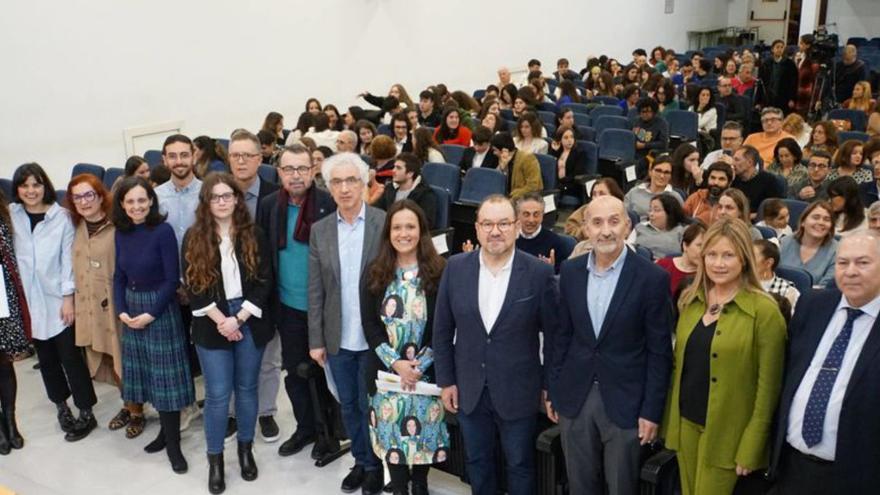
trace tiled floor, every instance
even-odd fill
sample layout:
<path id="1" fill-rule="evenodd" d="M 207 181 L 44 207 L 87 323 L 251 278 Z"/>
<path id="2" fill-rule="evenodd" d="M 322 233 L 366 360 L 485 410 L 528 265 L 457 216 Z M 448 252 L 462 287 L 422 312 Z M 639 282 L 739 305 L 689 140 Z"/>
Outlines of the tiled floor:
<path id="1" fill-rule="evenodd" d="M 88 438 L 73 444 L 64 441 L 55 417 L 55 408 L 48 400 L 38 371 L 32 369 L 33 358 L 16 364 L 18 387 L 17 410 L 19 426 L 25 439 L 25 448 L 0 457 L 0 486 L 9 488 L 19 495 L 150 495 L 207 493 L 207 463 L 204 451 L 203 421 L 199 417 L 182 436 L 183 449 L 190 466 L 188 474 L 178 475 L 172 472 L 164 453 L 148 455 L 141 448 L 159 432 L 158 418 L 154 411 L 148 415 L 148 426 L 143 435 L 135 440 L 126 440 L 123 430 L 112 432 L 105 427 L 121 406 L 117 389 L 104 384 L 95 384 L 99 402 L 95 409 L 100 426 Z M 323 468 L 315 468 L 307 450 L 286 459 L 277 455 L 278 442 L 269 445 L 258 439 L 255 443 L 255 453 L 260 471 L 259 478 L 253 482 L 245 482 L 240 478 L 234 448 L 227 444 L 226 467 L 227 494 L 340 494 L 339 484 L 353 464 L 353 458 L 348 455 Z M 430 477 L 431 494 L 448 495 L 469 493 L 469 489 L 456 478 L 432 469 Z M 294 429 L 291 408 L 282 388 L 278 401 L 279 412 L 276 418 L 282 430 L 282 439 L 288 437 Z"/>

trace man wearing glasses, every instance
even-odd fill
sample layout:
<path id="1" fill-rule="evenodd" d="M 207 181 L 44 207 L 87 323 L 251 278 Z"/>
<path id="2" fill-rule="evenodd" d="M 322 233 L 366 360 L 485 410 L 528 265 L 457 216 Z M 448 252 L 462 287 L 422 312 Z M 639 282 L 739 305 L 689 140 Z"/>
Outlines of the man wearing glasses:
<path id="1" fill-rule="evenodd" d="M 342 419 L 351 442 L 351 452 L 355 460 L 355 466 L 342 482 L 341 490 L 350 493 L 360 488 L 363 494 L 380 494 L 385 483 L 381 460 L 373 454 L 368 427 L 366 369 L 376 357 L 368 345 L 362 325 L 360 310 L 362 272 L 377 255 L 386 212 L 367 205 L 364 200 L 364 191 L 369 180 L 369 168 L 356 153 L 339 153 L 324 161 L 321 171 L 336 205 L 336 215 L 329 215 L 312 225 L 309 241 L 308 284 L 308 327 L 310 356 L 333 377 L 342 411 Z"/>
<path id="2" fill-rule="evenodd" d="M 831 165 L 832 157 L 828 152 L 820 150 L 813 153 L 808 164 L 808 177 L 799 183 L 790 188 L 788 194 L 790 199 L 796 199 L 808 202 L 816 200 L 828 200 L 826 188 L 828 183 L 827 178 L 831 170 Z"/>
<path id="3" fill-rule="evenodd" d="M 244 194 L 247 208 L 252 218 L 256 220 L 260 215 L 260 201 L 280 188 L 277 185 L 267 181 L 262 181 L 257 173 L 262 162 L 261 144 L 257 136 L 244 129 L 238 129 L 231 134 L 229 146 L 229 163 L 235 181 Z M 277 408 L 276 400 L 280 386 L 281 358 L 281 346 L 279 338 L 276 334 L 267 345 L 263 355 L 259 381 L 259 418 L 260 434 L 264 441 L 273 442 L 278 440 L 280 432 L 274 418 Z M 229 440 L 238 430 L 233 416 L 234 408 L 234 398 L 230 403 L 230 418 L 227 428 L 226 436 Z"/>
<path id="4" fill-rule="evenodd" d="M 752 146 L 757 149 L 764 164 L 769 165 L 774 160 L 774 149 L 779 140 L 786 138 L 793 138 L 793 136 L 782 130 L 783 111 L 778 108 L 774 107 L 765 107 L 761 112 L 761 123 L 763 132 L 757 132 L 749 135 L 743 144 Z"/>
<path id="5" fill-rule="evenodd" d="M 277 285 L 271 301 L 281 345 L 282 364 L 287 373 L 284 380 L 285 387 L 296 421 L 296 430 L 287 441 L 283 442 L 278 451 L 280 456 L 291 456 L 317 440 L 316 418 L 307 380 L 299 376 L 296 369 L 301 363 L 310 361 L 308 339 L 308 256 L 310 232 L 313 223 L 336 210 L 336 206 L 328 192 L 313 185 L 313 161 L 309 150 L 301 144 L 294 144 L 280 149 L 278 159 L 278 170 L 282 188 L 261 200 L 258 223 L 266 234 L 272 254 L 271 261 Z M 330 447 L 316 443 L 312 449 L 312 459 L 320 458 Z"/>
<path id="6" fill-rule="evenodd" d="M 748 112 L 749 100 L 735 93 L 733 90 L 731 79 L 727 77 L 722 77 L 718 79 L 717 88 L 719 98 L 717 99 L 725 108 L 725 122 L 734 121 L 744 125 L 748 117 Z"/>
<path id="7" fill-rule="evenodd" d="M 491 195 L 484 200 L 477 211 L 476 230 L 481 249 L 452 256 L 442 277 L 437 297 L 433 339 L 437 385 L 441 387 L 444 406 L 450 413 L 455 413 L 463 435 L 467 461 L 467 470 L 473 494 L 494 495 L 498 487 L 497 473 L 496 440 L 499 434 L 506 464 L 507 492 L 513 495 L 530 495 L 537 492 L 534 461 L 537 408 L 547 384 L 541 359 L 539 333 L 544 332 L 544 348 L 549 350 L 556 324 L 556 295 L 553 266 L 514 248 L 519 226 L 512 201 L 502 195 Z"/>
<path id="8" fill-rule="evenodd" d="M 720 134 L 721 148 L 708 153 L 701 164 L 702 169 L 707 170 L 713 164 L 720 161 L 726 163 L 733 167 L 733 154 L 743 145 L 744 129 L 743 125 L 738 122 L 729 120 L 725 122 Z"/>

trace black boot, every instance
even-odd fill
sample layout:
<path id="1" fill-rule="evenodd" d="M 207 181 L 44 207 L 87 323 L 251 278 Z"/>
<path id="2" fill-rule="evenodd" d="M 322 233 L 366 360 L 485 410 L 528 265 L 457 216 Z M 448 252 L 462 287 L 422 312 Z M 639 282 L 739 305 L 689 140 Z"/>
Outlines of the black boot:
<path id="1" fill-rule="evenodd" d="M 65 440 L 71 442 L 76 442 L 88 436 L 92 430 L 97 427 L 97 422 L 91 410 L 92 409 L 85 409 L 80 411 L 80 417 L 77 421 L 76 425 L 73 430 L 65 435 Z"/>
<path id="2" fill-rule="evenodd" d="M 241 473 L 242 478 L 247 481 L 252 481 L 258 478 L 258 469 L 253 456 L 253 442 L 238 442 L 238 456 Z"/>
<path id="3" fill-rule="evenodd" d="M 180 446 L 180 411 L 165 412 L 160 411 L 160 420 L 165 439 L 165 450 L 174 473 L 181 474 L 188 472 L 188 464 L 181 451 Z"/>
<path id="4" fill-rule="evenodd" d="M 17 427 L 17 425 L 14 411 L 5 411 L 5 428 L 10 446 L 14 449 L 22 449 L 24 445 L 24 440 Z"/>
<path id="5" fill-rule="evenodd" d="M 144 451 L 151 454 L 153 453 L 157 453 L 165 449 L 165 437 L 164 430 L 160 428 L 160 430 L 156 438 L 144 447 Z"/>
<path id="6" fill-rule="evenodd" d="M 6 421 L 4 416 L 0 415 L 0 455 L 8 455 L 11 451 L 11 445 L 8 438 L 7 432 Z"/>
<path id="7" fill-rule="evenodd" d="M 66 402 L 56 403 L 57 413 L 57 417 L 61 430 L 66 433 L 70 433 L 76 427 L 76 421 L 69 407 Z"/>
<path id="8" fill-rule="evenodd" d="M 222 452 L 218 454 L 207 454 L 209 465 L 209 473 L 208 486 L 210 494 L 220 494 L 225 491 L 224 456 Z"/>

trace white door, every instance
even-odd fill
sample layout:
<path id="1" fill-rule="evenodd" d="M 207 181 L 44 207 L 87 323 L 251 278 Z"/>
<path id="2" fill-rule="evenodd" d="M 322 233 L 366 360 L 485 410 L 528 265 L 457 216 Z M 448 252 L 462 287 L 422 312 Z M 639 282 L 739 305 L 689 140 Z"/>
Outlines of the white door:
<path id="1" fill-rule="evenodd" d="M 789 0 L 750 0 L 749 23 L 749 27 L 758 27 L 759 31 L 758 35 L 759 39 L 769 44 L 776 39 L 785 39 L 789 12 Z"/>

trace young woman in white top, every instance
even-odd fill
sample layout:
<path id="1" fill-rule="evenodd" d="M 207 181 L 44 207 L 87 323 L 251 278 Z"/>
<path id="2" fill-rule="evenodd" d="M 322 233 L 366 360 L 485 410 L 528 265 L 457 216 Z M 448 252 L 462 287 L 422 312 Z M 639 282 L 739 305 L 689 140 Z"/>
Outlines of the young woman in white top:
<path id="1" fill-rule="evenodd" d="M 549 144 L 542 137 L 543 126 L 540 120 L 534 112 L 524 112 L 517 122 L 516 129 L 514 135 L 514 143 L 518 150 L 533 153 L 547 154 Z"/>

